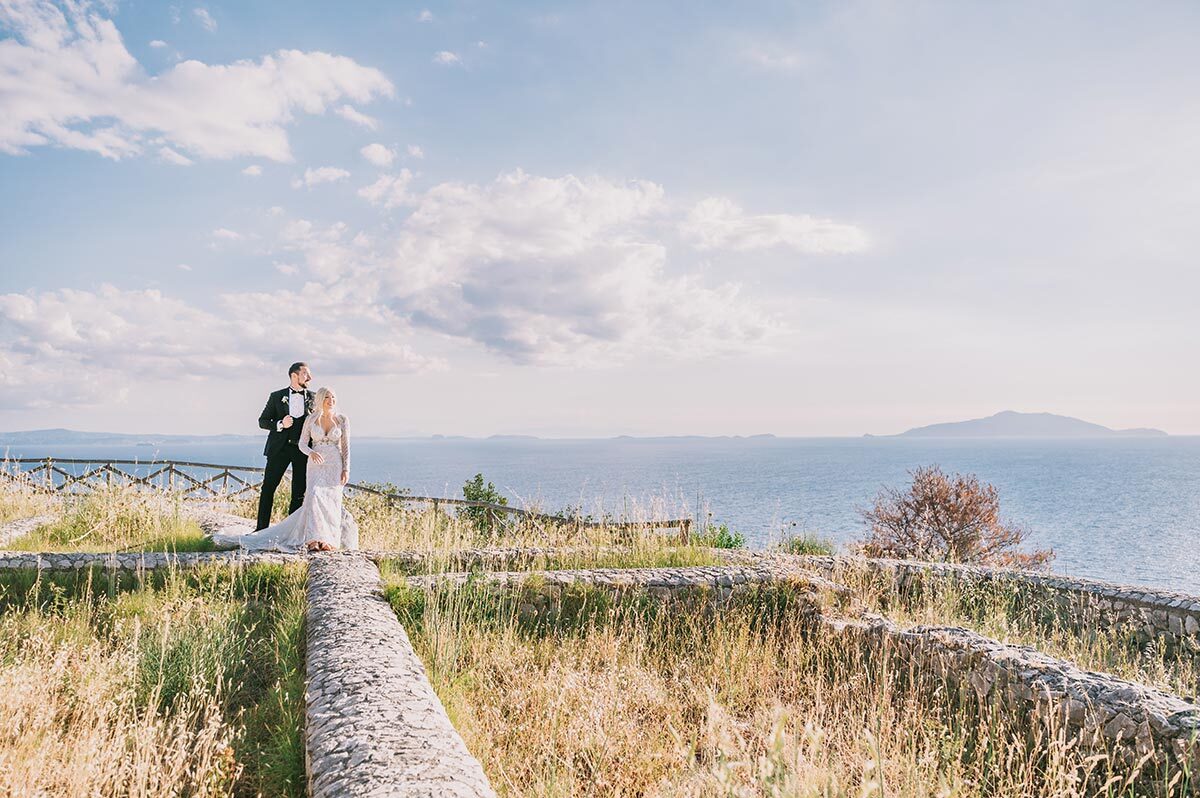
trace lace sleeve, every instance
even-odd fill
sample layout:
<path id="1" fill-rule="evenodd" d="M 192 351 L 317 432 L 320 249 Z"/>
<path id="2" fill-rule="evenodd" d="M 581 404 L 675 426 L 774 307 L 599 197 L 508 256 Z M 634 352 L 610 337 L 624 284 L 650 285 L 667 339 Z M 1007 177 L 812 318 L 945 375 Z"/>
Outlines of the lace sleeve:
<path id="1" fill-rule="evenodd" d="M 311 435 L 311 429 L 314 416 L 310 413 L 306 418 L 302 428 L 298 444 L 299 450 L 307 456 L 312 454 L 313 451 L 310 445 Z"/>
<path id="2" fill-rule="evenodd" d="M 340 441 L 340 446 L 342 461 L 342 473 L 348 476 L 350 467 L 350 451 L 348 421 L 347 416 L 341 416 L 342 433 Z"/>

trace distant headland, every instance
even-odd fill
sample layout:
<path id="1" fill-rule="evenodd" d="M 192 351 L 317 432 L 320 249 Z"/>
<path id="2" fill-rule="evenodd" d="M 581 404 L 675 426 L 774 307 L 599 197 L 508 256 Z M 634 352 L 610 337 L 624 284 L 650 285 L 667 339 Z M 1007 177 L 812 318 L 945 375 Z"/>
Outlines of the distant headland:
<path id="1" fill-rule="evenodd" d="M 879 437 L 982 438 L 1100 438 L 1123 437 L 1162 437 L 1168 434 L 1158 429 L 1144 428 L 1117 430 L 1076 418 L 1048 413 L 1024 413 L 1007 410 L 988 417 L 957 422 L 940 423 L 911 429 L 897 435 Z"/>

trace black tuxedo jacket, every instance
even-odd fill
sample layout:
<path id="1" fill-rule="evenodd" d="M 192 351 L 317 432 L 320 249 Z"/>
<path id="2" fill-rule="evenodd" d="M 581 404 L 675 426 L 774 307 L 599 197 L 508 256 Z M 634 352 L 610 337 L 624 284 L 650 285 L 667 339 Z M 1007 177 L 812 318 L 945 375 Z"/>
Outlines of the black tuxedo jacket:
<path id="1" fill-rule="evenodd" d="M 305 414 L 295 419 L 291 427 L 277 432 L 277 423 L 289 414 L 289 386 L 271 393 L 259 419 L 259 427 L 269 432 L 264 449 L 264 455 L 269 457 L 289 444 L 294 445 L 298 442 L 302 427 L 309 413 L 313 409 L 314 393 L 305 389 Z"/>

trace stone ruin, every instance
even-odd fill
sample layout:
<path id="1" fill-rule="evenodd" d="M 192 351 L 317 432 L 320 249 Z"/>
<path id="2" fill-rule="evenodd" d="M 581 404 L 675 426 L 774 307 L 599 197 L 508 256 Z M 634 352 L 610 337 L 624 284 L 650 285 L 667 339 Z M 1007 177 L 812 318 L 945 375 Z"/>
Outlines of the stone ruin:
<path id="1" fill-rule="evenodd" d="M 835 635 L 880 661 L 901 662 L 930 685 L 955 688 L 959 697 L 1034 723 L 1050 723 L 1086 746 L 1100 746 L 1122 758 L 1185 765 L 1200 773 L 1200 706 L 1185 699 L 1102 673 L 1089 672 L 1029 647 L 1005 644 L 959 627 L 899 627 L 881 617 L 854 611 L 844 581 L 867 578 L 888 589 L 903 591 L 931 582 L 1010 585 L 1077 625 L 1099 624 L 1126 629 L 1141 642 L 1158 641 L 1179 651 L 1200 653 L 1200 597 L 1046 574 L 917 562 L 715 550 L 723 565 L 673 568 L 599 568 L 532 572 L 505 570 L 558 552 L 548 549 L 480 549 L 456 553 L 459 572 L 406 578 L 411 587 L 422 590 L 453 589 L 469 583 L 496 592 L 523 591 L 520 612 L 528 617 L 552 611 L 574 585 L 662 602 L 702 600 L 717 608 L 740 591 L 785 584 L 803 598 L 804 616 L 813 634 Z M 93 568 L 119 573 L 223 563 L 233 567 L 258 562 L 307 562 L 306 739 L 309 793 L 313 796 L 494 796 L 487 777 L 458 734 L 437 697 L 398 617 L 384 597 L 378 562 L 419 567 L 426 555 L 416 552 L 340 552 L 306 555 L 229 552 L 193 553 L 0 553 L 0 569 L 71 571 Z M 198 518 L 207 532 L 229 534 L 248 527 L 248 520 L 208 511 Z M 34 519 L 0 527 L 0 546 L 45 521 Z"/>

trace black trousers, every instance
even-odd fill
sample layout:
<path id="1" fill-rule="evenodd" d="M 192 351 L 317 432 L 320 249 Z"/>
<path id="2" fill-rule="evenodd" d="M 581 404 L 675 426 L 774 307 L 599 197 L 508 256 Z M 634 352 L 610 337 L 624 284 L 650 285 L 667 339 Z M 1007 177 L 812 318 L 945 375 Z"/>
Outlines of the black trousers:
<path id="1" fill-rule="evenodd" d="M 275 492 L 288 466 L 292 467 L 291 495 L 289 514 L 296 511 L 302 504 L 306 488 L 306 478 L 307 456 L 303 454 L 295 443 L 290 442 L 268 456 L 261 489 L 256 531 L 266 528 L 270 525 Z"/>

